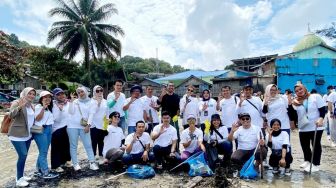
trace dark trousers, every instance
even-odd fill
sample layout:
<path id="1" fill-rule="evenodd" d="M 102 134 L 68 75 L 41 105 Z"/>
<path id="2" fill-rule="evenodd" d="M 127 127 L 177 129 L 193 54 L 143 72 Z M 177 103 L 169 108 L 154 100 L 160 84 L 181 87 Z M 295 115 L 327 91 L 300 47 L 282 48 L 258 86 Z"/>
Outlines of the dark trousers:
<path id="1" fill-rule="evenodd" d="M 148 123 L 148 128 L 144 131 L 146 132 L 150 134 L 151 134 L 152 131 L 155 126 L 159 124 L 160 123 Z"/>
<path id="2" fill-rule="evenodd" d="M 281 160 L 282 156 L 282 150 L 272 150 L 272 152 L 269 159 L 269 165 L 272 167 L 279 167 L 279 161 Z M 286 168 L 290 168 L 290 164 L 292 163 L 293 159 L 293 158 L 290 152 L 287 152 L 286 155 L 285 159 L 286 163 L 285 169 Z"/>
<path id="3" fill-rule="evenodd" d="M 162 147 L 158 145 L 155 145 L 153 148 L 153 152 L 156 160 L 158 164 L 162 164 L 164 157 L 166 157 L 170 155 L 171 151 L 171 146 L 173 145 L 169 145 L 166 147 Z"/>
<path id="4" fill-rule="evenodd" d="M 310 131 L 308 132 L 299 132 L 299 135 L 301 147 L 304 155 L 304 161 L 311 161 L 312 153 L 311 145 L 312 147 L 313 145 L 314 135 L 314 131 Z M 320 165 L 321 155 L 322 154 L 321 139 L 323 132 L 323 130 L 319 130 L 316 134 L 315 146 L 313 160 L 313 164 L 316 165 Z"/>
<path id="5" fill-rule="evenodd" d="M 232 162 L 238 165 L 242 165 L 241 166 L 253 155 L 254 152 L 254 148 L 253 150 L 244 150 L 238 149 L 232 154 L 231 158 Z M 255 160 L 260 161 L 260 152 L 261 152 L 262 152 L 262 156 L 264 160 L 265 159 L 267 155 L 267 149 L 265 147 L 261 147 L 261 151 L 260 151 L 260 148 L 258 148 L 256 153 L 255 156 Z"/>
<path id="6" fill-rule="evenodd" d="M 179 129 L 178 120 L 177 122 L 173 122 L 172 118 L 174 117 L 171 117 L 170 125 L 172 125 L 177 131 L 177 135 L 178 139 L 176 145 L 176 152 L 179 152 L 180 138 L 180 133 Z"/>
<path id="7" fill-rule="evenodd" d="M 92 147 L 94 155 L 95 157 L 96 155 L 97 145 L 98 147 L 99 156 L 103 156 L 102 151 L 103 153 L 104 142 L 105 132 L 102 130 L 95 127 L 93 128 L 91 128 L 90 131 Z"/>
<path id="8" fill-rule="evenodd" d="M 69 140 L 66 128 L 68 128 L 66 126 L 64 127 L 59 129 L 52 133 L 51 146 L 51 168 L 54 169 L 55 169 L 66 163 L 66 162 L 71 160 L 70 151 Z"/>

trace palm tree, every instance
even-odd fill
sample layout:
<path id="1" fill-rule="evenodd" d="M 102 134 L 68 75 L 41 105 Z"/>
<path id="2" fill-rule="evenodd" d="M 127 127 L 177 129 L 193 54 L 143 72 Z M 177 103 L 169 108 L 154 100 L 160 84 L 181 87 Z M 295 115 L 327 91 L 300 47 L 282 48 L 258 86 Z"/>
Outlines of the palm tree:
<path id="1" fill-rule="evenodd" d="M 109 3 L 99 7 L 98 0 L 79 0 L 76 2 L 73 0 L 69 0 L 68 4 L 63 1 L 65 0 L 56 0 L 59 5 L 59 7 L 54 8 L 49 11 L 50 16 L 54 16 L 56 15 L 64 17 L 65 21 L 58 21 L 53 23 L 51 28 L 48 33 L 48 37 L 47 42 L 49 43 L 59 37 L 61 38 L 55 47 L 60 50 L 70 59 L 74 58 L 77 53 L 82 49 L 84 50 L 84 66 L 89 69 L 90 88 L 91 86 L 90 61 L 90 53 L 95 61 L 99 57 L 107 57 L 115 59 L 121 55 L 121 42 L 113 36 L 123 35 L 124 35 L 123 29 L 116 25 L 100 23 L 118 12 L 113 3 Z"/>

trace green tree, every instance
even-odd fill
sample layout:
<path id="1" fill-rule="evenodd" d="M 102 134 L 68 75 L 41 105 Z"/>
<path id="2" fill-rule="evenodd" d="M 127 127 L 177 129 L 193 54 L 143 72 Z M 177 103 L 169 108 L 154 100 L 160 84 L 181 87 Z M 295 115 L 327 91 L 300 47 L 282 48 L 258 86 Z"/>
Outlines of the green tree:
<path id="1" fill-rule="evenodd" d="M 116 25 L 100 23 L 118 12 L 113 3 L 107 3 L 99 7 L 98 0 L 79 0 L 76 2 L 72 0 L 68 4 L 63 0 L 57 0 L 59 7 L 54 8 L 49 11 L 50 16 L 62 16 L 66 20 L 54 22 L 48 34 L 48 43 L 60 37 L 61 39 L 56 46 L 56 48 L 61 50 L 65 56 L 68 56 L 71 60 L 82 48 L 84 52 L 84 64 L 90 73 L 90 53 L 95 61 L 99 57 L 108 57 L 114 59 L 121 55 L 121 42 L 114 36 L 124 35 L 123 29 Z M 91 78 L 89 84 L 91 87 Z"/>

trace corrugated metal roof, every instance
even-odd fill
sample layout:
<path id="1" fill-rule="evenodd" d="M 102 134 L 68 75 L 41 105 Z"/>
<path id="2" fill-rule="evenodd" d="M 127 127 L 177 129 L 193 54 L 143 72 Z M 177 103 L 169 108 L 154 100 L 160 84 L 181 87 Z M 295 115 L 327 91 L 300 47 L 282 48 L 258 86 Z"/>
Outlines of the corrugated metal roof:
<path id="1" fill-rule="evenodd" d="M 225 73 L 229 71 L 227 70 L 212 71 L 194 70 L 189 70 L 191 71 L 187 71 L 170 75 L 169 76 L 156 79 L 154 80 L 160 82 L 170 80 L 178 80 L 185 79 L 191 76 L 192 75 L 199 78 L 206 77 L 214 77 Z"/>
<path id="2" fill-rule="evenodd" d="M 244 77 L 254 75 L 252 74 L 244 71 L 234 70 L 229 70 L 231 71 L 227 71 L 226 73 L 216 76 L 215 78 L 227 78 L 240 77 Z"/>

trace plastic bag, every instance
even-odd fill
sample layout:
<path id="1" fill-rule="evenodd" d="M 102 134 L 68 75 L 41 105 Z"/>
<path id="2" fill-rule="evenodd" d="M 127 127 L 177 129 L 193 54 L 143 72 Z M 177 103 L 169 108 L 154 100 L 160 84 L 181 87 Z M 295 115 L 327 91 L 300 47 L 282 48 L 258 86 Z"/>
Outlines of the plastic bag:
<path id="1" fill-rule="evenodd" d="M 213 172 L 207 164 L 204 157 L 204 152 L 202 152 L 198 155 L 197 155 L 191 159 L 186 162 L 190 165 L 190 169 L 188 173 L 189 175 L 190 176 L 212 176 L 213 174 Z"/>
<path id="2" fill-rule="evenodd" d="M 155 172 L 154 170 L 151 166 L 145 165 L 140 165 L 134 164 L 136 165 L 132 165 L 127 168 L 127 173 L 130 177 L 138 179 L 146 179 L 151 178 L 155 176 Z"/>
<path id="3" fill-rule="evenodd" d="M 255 156 L 254 155 L 245 163 L 240 172 L 240 178 L 245 179 L 253 179 L 257 178 L 259 174 L 257 174 L 259 173 L 255 170 L 254 165 Z"/>

